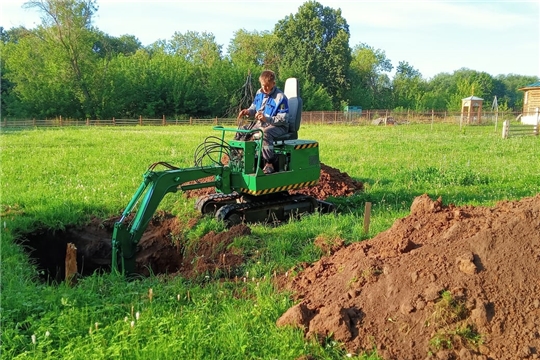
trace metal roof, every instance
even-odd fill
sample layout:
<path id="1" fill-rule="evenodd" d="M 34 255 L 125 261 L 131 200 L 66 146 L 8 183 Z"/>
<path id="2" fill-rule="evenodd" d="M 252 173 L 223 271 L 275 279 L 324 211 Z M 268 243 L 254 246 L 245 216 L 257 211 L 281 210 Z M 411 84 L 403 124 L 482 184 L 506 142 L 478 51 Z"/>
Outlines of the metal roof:
<path id="1" fill-rule="evenodd" d="M 471 97 L 464 98 L 461 100 L 484 100 L 484 99 L 479 97 L 473 96 L 469 96 Z"/>
<path id="2" fill-rule="evenodd" d="M 535 82 L 531 84 L 530 84 L 518 89 L 519 90 L 524 90 L 532 88 L 540 88 L 540 81 L 536 82 Z"/>

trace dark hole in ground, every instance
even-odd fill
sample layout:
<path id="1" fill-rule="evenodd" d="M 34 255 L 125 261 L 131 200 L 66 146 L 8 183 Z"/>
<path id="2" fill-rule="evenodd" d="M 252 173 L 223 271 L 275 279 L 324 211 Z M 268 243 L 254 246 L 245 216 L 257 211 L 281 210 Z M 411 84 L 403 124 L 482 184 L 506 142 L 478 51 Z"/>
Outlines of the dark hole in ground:
<path id="1" fill-rule="evenodd" d="M 250 228 L 242 224 L 221 233 L 210 232 L 195 242 L 189 242 L 182 237 L 182 229 L 196 224 L 198 219 L 191 219 L 188 224 L 183 224 L 171 214 L 158 212 L 152 219 L 138 244 L 136 259 L 136 272 L 143 276 L 167 274 L 172 275 L 180 275 L 186 278 L 195 279 L 210 275 L 217 277 L 233 277 L 239 275 L 238 270 L 244 261 L 243 250 L 230 245 L 234 239 L 251 233 Z M 73 243 L 77 249 L 77 277 L 88 276 L 97 271 L 111 272 L 111 241 L 114 224 L 118 218 L 103 220 L 95 218 L 87 225 L 78 227 L 72 226 L 62 230 L 39 229 L 23 237 L 21 242 L 36 266 L 42 280 L 52 284 L 64 281 L 66 273 L 65 263 L 67 243 Z"/>
<path id="2" fill-rule="evenodd" d="M 65 264 L 67 243 L 73 243 L 77 249 L 77 271 L 79 276 L 88 276 L 92 274 L 96 271 L 110 271 L 111 259 L 111 243 L 112 231 L 101 226 L 94 222 L 84 227 L 68 227 L 64 230 L 40 229 L 26 235 L 21 239 L 21 243 L 28 253 L 33 262 L 36 266 L 41 279 L 49 283 L 57 283 L 65 280 L 66 269 Z"/>

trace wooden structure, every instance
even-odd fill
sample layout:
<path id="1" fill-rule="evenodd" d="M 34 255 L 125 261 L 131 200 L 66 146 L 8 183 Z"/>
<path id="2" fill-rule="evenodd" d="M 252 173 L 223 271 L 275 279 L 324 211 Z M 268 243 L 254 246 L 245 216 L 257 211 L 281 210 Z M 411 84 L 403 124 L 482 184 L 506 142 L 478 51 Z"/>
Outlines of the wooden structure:
<path id="1" fill-rule="evenodd" d="M 481 122 L 481 118 L 483 99 L 475 96 L 470 96 L 470 97 L 462 99 L 461 116 L 461 124 L 464 120 L 468 124 L 476 122 L 479 123 Z"/>
<path id="2" fill-rule="evenodd" d="M 539 132 L 540 124 L 533 125 L 527 124 L 521 124 L 511 123 L 509 120 L 503 121 L 502 138 L 506 138 L 518 136 L 538 136 Z"/>
<path id="3" fill-rule="evenodd" d="M 521 117 L 521 123 L 529 125 L 538 125 L 540 120 L 540 82 L 535 82 L 517 90 L 525 91 L 524 92 L 523 111 Z"/>

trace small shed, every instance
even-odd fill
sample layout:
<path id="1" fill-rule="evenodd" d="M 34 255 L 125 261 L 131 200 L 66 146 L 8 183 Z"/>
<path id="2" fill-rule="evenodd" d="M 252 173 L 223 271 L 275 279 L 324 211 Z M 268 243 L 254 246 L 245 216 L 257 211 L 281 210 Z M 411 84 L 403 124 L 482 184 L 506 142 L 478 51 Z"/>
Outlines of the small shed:
<path id="1" fill-rule="evenodd" d="M 539 124 L 540 114 L 540 82 L 535 82 L 517 90 L 524 91 L 523 109 L 521 119 L 522 124 L 535 125 Z"/>
<path id="2" fill-rule="evenodd" d="M 472 122 L 476 122 L 480 123 L 481 119 L 481 115 L 483 102 L 484 99 L 475 96 L 472 96 L 462 99 L 461 116 L 461 123 L 465 120 L 467 124 Z"/>

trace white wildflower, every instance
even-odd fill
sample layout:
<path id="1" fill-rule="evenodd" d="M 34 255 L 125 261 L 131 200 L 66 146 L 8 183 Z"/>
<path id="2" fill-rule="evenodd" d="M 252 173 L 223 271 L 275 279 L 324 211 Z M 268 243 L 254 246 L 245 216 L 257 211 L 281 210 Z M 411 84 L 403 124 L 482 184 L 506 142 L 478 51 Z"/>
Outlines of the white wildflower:
<path id="1" fill-rule="evenodd" d="M 31 340 L 34 345 L 35 345 L 37 341 L 36 336 L 34 333 L 31 337 Z"/>

